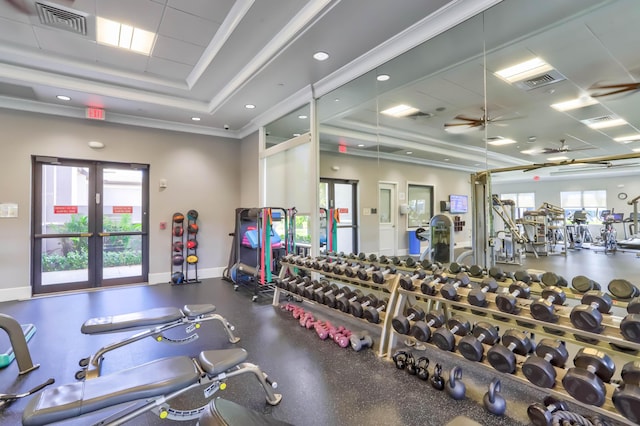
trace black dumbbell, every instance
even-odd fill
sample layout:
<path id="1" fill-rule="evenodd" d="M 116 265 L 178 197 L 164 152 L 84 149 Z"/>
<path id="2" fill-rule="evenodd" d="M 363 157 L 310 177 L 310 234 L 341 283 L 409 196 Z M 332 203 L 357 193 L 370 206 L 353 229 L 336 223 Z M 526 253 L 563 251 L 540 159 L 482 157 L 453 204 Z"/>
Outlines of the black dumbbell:
<path id="1" fill-rule="evenodd" d="M 454 280 L 445 284 L 441 287 L 440 292 L 443 297 L 448 300 L 456 300 L 459 298 L 457 294 L 457 289 L 460 287 L 464 287 L 468 286 L 470 282 L 470 278 L 466 272 L 458 272 Z"/>
<path id="2" fill-rule="evenodd" d="M 340 290 L 325 293 L 324 298 L 324 304 L 332 308 L 336 308 L 337 302 L 338 297 L 346 297 L 347 299 L 351 297 L 351 290 L 347 287 L 343 287 L 339 289 Z"/>
<path id="3" fill-rule="evenodd" d="M 535 403 L 530 405 L 527 410 L 528 416 L 533 426 L 552 426 L 553 416 L 554 413 L 560 411 L 567 411 L 569 406 L 563 401 L 556 400 L 552 397 L 546 397 L 544 400 L 544 404 L 540 403 Z"/>
<path id="4" fill-rule="evenodd" d="M 313 296 L 315 301 L 319 303 L 325 304 L 325 296 L 337 293 L 339 291 L 339 287 L 335 284 L 330 284 L 325 281 L 325 285 L 315 290 Z"/>
<path id="5" fill-rule="evenodd" d="M 566 294 L 560 287 L 554 286 L 549 286 L 542 290 L 541 298 L 533 302 L 530 306 L 530 312 L 533 317 L 538 320 L 548 322 L 557 322 L 559 317 L 554 310 L 554 305 L 563 305 L 566 300 Z"/>
<path id="6" fill-rule="evenodd" d="M 513 278 L 517 281 L 521 281 L 527 284 L 531 283 L 532 282 L 538 282 L 540 281 L 540 277 L 536 274 L 525 270 L 517 270 L 514 274 Z"/>
<path id="7" fill-rule="evenodd" d="M 344 275 L 350 278 L 355 278 L 359 269 L 365 268 L 366 267 L 362 264 L 357 264 L 353 265 L 345 266 L 344 271 Z"/>
<path id="8" fill-rule="evenodd" d="M 504 281 L 507 277 L 507 276 L 501 268 L 497 266 L 493 266 L 488 270 L 488 275 L 493 278 L 497 281 Z"/>
<path id="9" fill-rule="evenodd" d="M 422 342 L 428 342 L 431 337 L 431 328 L 437 328 L 441 327 L 444 323 L 444 318 L 443 314 L 436 312 L 429 312 L 426 316 L 425 320 L 416 321 L 410 329 L 409 334 L 413 337 Z"/>
<path id="10" fill-rule="evenodd" d="M 482 266 L 475 264 L 470 266 L 468 272 L 471 277 L 478 278 L 483 277 L 487 272 Z"/>
<path id="11" fill-rule="evenodd" d="M 496 295 L 495 301 L 497 306 L 500 311 L 508 313 L 517 313 L 518 310 L 516 306 L 517 298 L 527 299 L 530 295 L 530 288 L 524 281 L 516 281 L 509 286 L 509 294 L 500 293 Z"/>
<path id="12" fill-rule="evenodd" d="M 605 353 L 592 348 L 581 348 L 573 359 L 575 367 L 568 369 L 562 380 L 563 385 L 566 391 L 574 398 L 583 403 L 598 406 L 602 406 L 605 401 L 606 391 L 605 382 L 609 382 L 615 371 L 615 365 L 610 357 Z"/>
<path id="13" fill-rule="evenodd" d="M 449 272 L 456 274 L 460 272 L 467 272 L 470 268 L 466 265 L 455 262 L 452 262 L 449 266 Z"/>
<path id="14" fill-rule="evenodd" d="M 296 279 L 295 281 L 290 281 L 288 284 L 288 290 L 292 293 L 298 294 L 299 287 L 301 292 L 305 285 L 308 285 L 311 281 L 310 277 L 304 276 L 306 277 L 300 277 L 300 279 Z"/>
<path id="15" fill-rule="evenodd" d="M 335 264 L 333 267 L 331 272 L 336 275 L 344 275 L 347 267 L 351 267 L 352 265 L 353 264 L 349 261 L 343 261 L 345 262 L 340 262 Z"/>
<path id="16" fill-rule="evenodd" d="M 360 252 L 359 254 L 358 252 L 357 259 L 361 261 L 362 261 L 366 260 L 367 256 L 364 252 Z"/>
<path id="17" fill-rule="evenodd" d="M 312 282 L 305 287 L 304 287 L 302 296 L 308 299 L 314 300 L 314 293 L 316 289 L 322 288 L 324 284 L 316 280 L 313 280 Z"/>
<path id="18" fill-rule="evenodd" d="M 424 318 L 425 314 L 424 310 L 420 307 L 415 305 L 407 308 L 407 316 L 399 315 L 393 318 L 392 319 L 392 325 L 395 331 L 401 334 L 408 334 L 410 330 L 410 322 L 408 321 L 414 320 L 418 321 Z"/>
<path id="19" fill-rule="evenodd" d="M 375 306 L 378 302 L 378 298 L 373 294 L 369 294 L 366 296 L 359 300 L 361 301 L 355 300 L 351 302 L 349 308 L 349 312 L 354 316 L 359 318 L 363 317 L 364 309 L 370 306 Z"/>
<path id="20" fill-rule="evenodd" d="M 482 360 L 484 353 L 484 348 L 483 343 L 489 345 L 493 345 L 498 342 L 499 338 L 498 333 L 498 328 L 487 322 L 478 322 L 474 327 L 472 333 L 465 336 L 461 339 L 458 345 L 458 350 L 466 359 L 477 362 Z"/>
<path id="21" fill-rule="evenodd" d="M 361 290 L 357 289 L 352 292 L 350 296 L 343 295 L 336 299 L 336 308 L 345 313 L 349 313 L 350 309 L 351 303 L 355 301 L 360 301 L 364 296 Z"/>
<path id="22" fill-rule="evenodd" d="M 368 256 L 368 261 L 373 262 L 377 262 L 378 260 L 377 255 L 373 253 Z"/>
<path id="23" fill-rule="evenodd" d="M 306 262 L 308 259 L 308 257 L 306 257 L 300 256 L 295 259 L 295 264 L 299 266 L 305 266 Z"/>
<path id="24" fill-rule="evenodd" d="M 535 350 L 535 355 L 530 355 L 521 367 L 523 373 L 528 380 L 537 386 L 545 388 L 551 388 L 555 385 L 556 379 L 556 371 L 554 367 L 563 368 L 568 358 L 568 353 L 566 348 L 564 342 L 547 338 L 540 340 Z"/>
<path id="25" fill-rule="evenodd" d="M 332 261 L 330 262 L 326 262 L 321 265 L 321 270 L 324 272 L 329 273 L 333 272 L 335 268 L 342 264 L 342 260 L 340 259 L 332 259 Z"/>
<path id="26" fill-rule="evenodd" d="M 404 264 L 404 262 L 399 257 L 395 256 L 390 259 L 390 260 L 393 265 L 398 266 L 403 266 Z"/>
<path id="27" fill-rule="evenodd" d="M 570 314 L 570 321 L 575 327 L 581 330 L 597 333 L 602 331 L 601 323 L 603 318 L 602 314 L 610 313 L 612 305 L 612 299 L 608 294 L 593 290 L 584 294 L 581 300 L 582 304 L 574 307 Z"/>
<path id="28" fill-rule="evenodd" d="M 384 270 L 378 270 L 372 273 L 372 279 L 374 283 L 379 284 L 384 284 L 389 275 L 393 275 L 397 272 L 395 267 L 387 265 Z"/>
<path id="29" fill-rule="evenodd" d="M 486 410 L 495 415 L 501 416 L 505 414 L 506 408 L 506 400 L 499 393 L 501 389 L 501 384 L 500 379 L 494 378 L 489 386 L 488 392 L 484 395 L 483 399 L 483 403 Z"/>
<path id="30" fill-rule="evenodd" d="M 502 337 L 502 343 L 492 346 L 487 353 L 487 358 L 490 364 L 497 370 L 503 373 L 513 374 L 516 369 L 516 359 L 515 354 L 525 356 L 531 352 L 533 348 L 532 343 L 526 332 L 514 329 L 510 329 L 505 332 Z"/>
<path id="31" fill-rule="evenodd" d="M 372 347 L 373 343 L 371 336 L 365 333 L 352 333 L 349 338 L 350 344 L 353 350 L 357 352 L 368 347 Z"/>
<path id="32" fill-rule="evenodd" d="M 455 339 L 454 335 L 464 336 L 469 333 L 470 325 L 468 321 L 460 317 L 454 316 L 447 321 L 446 326 L 442 326 L 433 332 L 432 341 L 439 349 L 446 351 L 453 351 L 455 347 Z"/>
<path id="33" fill-rule="evenodd" d="M 380 323 L 380 312 L 384 311 L 388 304 L 388 300 L 383 300 L 378 303 L 376 307 L 371 306 L 367 306 L 364 311 L 363 316 L 368 322 L 376 324 Z"/>
<path id="34" fill-rule="evenodd" d="M 448 278 L 446 274 L 442 272 L 436 273 L 430 278 L 424 280 L 420 285 L 420 289 L 423 294 L 432 296 L 436 294 L 436 284 L 441 283 L 447 282 Z"/>
<path id="35" fill-rule="evenodd" d="M 566 287 L 568 285 L 565 278 L 553 272 L 546 272 L 541 275 L 540 280 L 545 286 Z"/>
<path id="36" fill-rule="evenodd" d="M 601 290 L 600 284 L 583 275 L 577 275 L 572 280 L 572 286 L 577 292 L 582 293 L 593 290 Z"/>
<path id="37" fill-rule="evenodd" d="M 426 276 L 426 271 L 421 269 L 416 269 L 411 276 L 407 275 L 402 275 L 399 280 L 399 284 L 403 289 L 411 291 L 415 289 L 413 281 L 416 279 L 424 279 Z"/>
<path id="38" fill-rule="evenodd" d="M 630 299 L 635 297 L 640 296 L 640 290 L 634 285 L 630 281 L 623 279 L 615 279 L 609 282 L 608 289 L 609 293 L 616 298 L 621 299 Z"/>
<path id="39" fill-rule="evenodd" d="M 640 297 L 636 297 L 629 302 L 627 306 L 628 315 L 624 317 L 620 324 L 621 333 L 625 339 L 633 342 L 640 343 Z"/>
<path id="40" fill-rule="evenodd" d="M 378 262 L 382 264 L 388 264 L 390 262 L 387 256 L 383 255 L 379 258 Z"/>
<path id="41" fill-rule="evenodd" d="M 356 274 L 359 280 L 367 281 L 371 279 L 371 273 L 378 270 L 380 268 L 376 265 L 372 264 L 367 267 L 362 267 L 358 269 Z"/>
<path id="42" fill-rule="evenodd" d="M 416 266 L 417 262 L 416 261 L 413 257 L 409 257 L 405 259 L 404 263 L 405 267 L 411 268 L 415 266 Z"/>
<path id="43" fill-rule="evenodd" d="M 462 372 L 461 368 L 456 366 L 451 369 L 448 379 L 445 386 L 447 393 L 450 397 L 456 400 L 464 399 L 466 391 L 466 387 L 462 380 Z"/>
<path id="44" fill-rule="evenodd" d="M 490 292 L 494 292 L 498 290 L 498 285 L 494 277 L 484 277 L 480 285 L 474 288 L 468 293 L 467 297 L 467 301 L 471 304 L 475 306 L 483 307 L 487 305 L 486 293 Z"/>
<path id="45" fill-rule="evenodd" d="M 274 281 L 275 282 L 277 287 L 284 289 L 288 289 L 288 283 L 294 281 L 300 277 L 297 276 L 287 276 L 289 277 L 281 278 L 275 278 Z"/>
<path id="46" fill-rule="evenodd" d="M 614 390 L 612 398 L 613 403 L 617 410 L 625 417 L 635 423 L 640 423 L 640 361 L 632 361 L 624 365 L 621 372 L 622 384 Z"/>
<path id="47" fill-rule="evenodd" d="M 429 259 L 427 258 L 420 262 L 420 266 L 421 265 L 423 269 L 433 271 L 431 272 L 440 271 L 443 269 L 443 265 L 441 263 L 437 261 L 433 262 Z"/>

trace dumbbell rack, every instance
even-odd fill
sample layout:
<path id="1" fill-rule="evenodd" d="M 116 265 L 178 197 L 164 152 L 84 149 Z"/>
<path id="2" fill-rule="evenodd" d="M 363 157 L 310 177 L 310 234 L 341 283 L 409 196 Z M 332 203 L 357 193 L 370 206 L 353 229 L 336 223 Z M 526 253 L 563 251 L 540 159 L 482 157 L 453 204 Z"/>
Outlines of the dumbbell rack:
<path id="1" fill-rule="evenodd" d="M 490 292 L 486 293 L 487 306 L 481 307 L 472 305 L 466 300 L 471 289 L 463 287 L 457 289 L 458 300 L 450 300 L 440 296 L 440 290 L 444 284 L 436 284 L 436 295 L 428 295 L 415 291 L 405 290 L 399 284 L 402 274 L 411 275 L 418 265 L 406 267 L 398 263 L 393 264 L 397 269 L 396 275 L 388 275 L 384 285 L 319 270 L 311 268 L 311 262 L 315 259 L 296 256 L 283 262 L 281 278 L 287 274 L 296 275 L 299 268 L 308 273 L 320 275 L 331 281 L 352 287 L 379 290 L 389 294 L 389 301 L 381 328 L 380 344 L 376 354 L 389 360 L 400 338 L 435 347 L 431 343 L 418 342 L 413 337 L 396 333 L 391 324 L 391 319 L 402 314 L 407 306 L 417 303 L 425 305 L 425 312 L 441 310 L 447 319 L 456 313 L 472 321 L 487 321 L 500 326 L 504 330 L 511 328 L 535 333 L 538 342 L 540 337 L 546 337 L 585 347 L 590 347 L 623 359 L 636 360 L 637 356 L 612 347 L 611 344 L 632 351 L 640 351 L 640 344 L 623 339 L 619 329 L 621 317 L 613 314 L 603 314 L 602 333 L 596 333 L 576 329 L 569 320 L 569 314 L 573 306 L 581 303 L 582 294 L 573 292 L 570 288 L 562 287 L 567 296 L 568 306 L 554 306 L 554 313 L 560 318 L 554 323 L 538 320 L 530 316 L 529 305 L 539 297 L 543 288 L 539 283 L 530 282 L 531 299 L 517 299 L 518 313 L 507 313 L 499 311 L 495 302 L 496 294 Z M 486 359 L 477 363 L 470 362 L 457 352 L 443 352 L 436 348 L 442 354 L 460 359 L 466 363 L 476 364 L 525 384 L 530 387 L 569 400 L 575 404 L 624 424 L 633 424 L 629 420 L 618 414 L 610 399 L 616 386 L 605 382 L 605 403 L 600 407 L 586 404 L 572 398 L 563 388 L 562 380 L 566 373 L 564 368 L 554 367 L 556 374 L 556 384 L 552 389 L 540 388 L 530 382 L 521 371 L 521 366 L 528 357 L 515 354 L 516 362 L 516 372 L 512 374 L 501 373 L 494 369 Z M 324 258 L 340 259 L 355 263 L 374 264 L 384 269 L 389 264 L 377 262 L 363 255 L 349 258 L 327 254 Z M 514 282 L 509 277 L 498 282 L 498 292 L 508 293 L 508 287 Z M 626 308 L 627 303 L 623 301 L 613 300 L 614 311 Z M 278 301 L 281 293 L 299 295 L 279 288 L 274 295 L 274 306 Z M 470 277 L 471 282 L 479 284 L 483 277 Z M 455 278 L 456 273 L 446 272 L 447 278 Z M 457 345 L 462 336 L 454 336 Z M 326 310 L 336 311 L 322 305 L 318 305 Z M 486 353 L 491 346 L 483 344 Z M 433 274 L 429 271 L 425 270 L 428 276 Z"/>
<path id="2" fill-rule="evenodd" d="M 630 350 L 640 350 L 640 344 L 623 339 L 616 325 L 621 320 L 610 315 L 603 315 L 608 321 L 603 320 L 604 332 L 611 335 L 599 334 L 576 329 L 569 320 L 568 315 L 570 307 L 557 307 L 559 318 L 558 323 L 550 323 L 538 320 L 528 316 L 529 306 L 533 300 L 519 298 L 517 306 L 522 310 L 517 314 L 506 313 L 498 310 L 495 303 L 496 294 L 487 293 L 486 297 L 488 304 L 484 307 L 470 305 L 466 299 L 470 289 L 466 288 L 458 288 L 457 293 L 460 299 L 456 301 L 443 298 L 439 293 L 442 284 L 436 286 L 436 295 L 426 295 L 422 293 L 398 288 L 399 296 L 393 312 L 394 317 L 403 313 L 411 298 L 417 301 L 425 302 L 430 310 L 435 305 L 436 310 L 440 305 L 447 320 L 454 312 L 470 320 L 494 321 L 496 326 L 507 324 L 509 328 L 513 328 L 531 332 L 542 336 L 574 343 L 578 345 L 596 348 L 606 353 L 615 353 L 616 357 L 637 360 L 637 355 L 615 350 L 607 344 L 611 343 Z M 560 398 L 569 398 L 573 403 L 626 424 L 634 424 L 618 413 L 611 400 L 615 386 L 605 382 L 606 393 L 605 402 L 601 407 L 586 404 L 572 398 L 563 388 L 562 379 L 567 371 L 563 368 L 553 367 L 556 372 L 556 385 L 552 388 L 543 390 Z M 536 389 L 542 389 L 529 382 L 521 371 L 521 367 L 527 357 L 515 354 L 516 360 L 516 373 L 507 375 Z M 396 345 L 398 337 L 414 339 L 410 336 L 398 334 L 392 329 L 393 337 L 387 339 L 389 346 L 386 352 L 390 355 Z M 497 372 L 486 359 L 476 363 Z M 465 359 L 462 355 L 456 352 L 448 352 L 447 355 Z M 595 340 L 594 344 L 580 340 L 575 336 Z M 462 337 L 454 335 L 456 348 Z M 491 346 L 483 344 L 486 353 Z"/>
<path id="3" fill-rule="evenodd" d="M 396 288 L 398 285 L 399 274 L 389 275 L 383 284 L 378 284 L 371 281 L 365 281 L 361 280 L 356 277 L 351 278 L 343 275 L 338 275 L 331 272 L 321 271 L 314 269 L 309 265 L 303 262 L 296 263 L 290 262 L 286 258 L 280 261 L 282 266 L 280 273 L 280 279 L 288 275 L 297 275 L 296 269 L 301 269 L 306 271 L 307 273 L 321 275 L 326 279 L 330 281 L 342 284 L 350 288 L 356 288 L 372 290 L 377 293 L 383 294 L 390 297 L 386 309 L 381 312 L 381 323 L 377 325 L 370 323 L 364 319 L 360 319 L 305 298 L 298 294 L 276 286 L 273 299 L 273 305 L 278 306 L 281 294 L 291 295 L 296 298 L 301 298 L 304 302 L 328 311 L 343 315 L 349 318 L 359 320 L 364 324 L 368 324 L 368 327 L 375 325 L 380 329 L 380 339 L 379 344 L 375 345 L 378 357 L 384 357 L 388 355 L 386 352 L 388 345 L 387 340 L 390 335 L 391 325 L 391 317 L 387 314 L 396 303 L 395 299 L 398 295 Z M 302 257 L 296 257 L 299 259 L 306 259 Z M 306 258 L 312 260 L 312 258 Z"/>

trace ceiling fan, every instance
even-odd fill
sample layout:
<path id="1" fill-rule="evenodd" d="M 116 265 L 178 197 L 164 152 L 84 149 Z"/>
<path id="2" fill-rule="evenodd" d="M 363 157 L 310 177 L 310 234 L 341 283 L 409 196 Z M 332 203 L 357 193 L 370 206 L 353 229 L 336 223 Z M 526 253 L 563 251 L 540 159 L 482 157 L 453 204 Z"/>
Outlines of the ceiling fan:
<path id="1" fill-rule="evenodd" d="M 450 122 L 444 124 L 445 130 L 450 128 L 461 127 L 471 129 L 477 128 L 478 130 L 484 129 L 485 125 L 489 123 L 494 124 L 498 126 L 506 126 L 507 124 L 501 122 L 521 118 L 523 117 L 502 118 L 503 116 L 494 117 L 490 117 L 485 111 L 480 118 L 471 117 L 463 115 L 458 115 L 454 117 L 454 120 L 458 120 L 458 122 Z"/>
<path id="2" fill-rule="evenodd" d="M 596 83 L 591 86 L 589 90 L 594 92 L 591 95 L 592 98 L 596 98 L 618 94 L 630 94 L 635 92 L 640 91 L 640 82 L 632 82 L 630 83 L 608 84 L 600 83 Z"/>
<path id="3" fill-rule="evenodd" d="M 560 142 L 560 146 L 557 148 L 544 148 L 544 150 L 540 153 L 545 154 L 565 153 L 569 152 L 583 150 L 596 149 L 593 147 L 573 148 L 573 149 L 568 146 L 565 139 L 561 139 Z"/>

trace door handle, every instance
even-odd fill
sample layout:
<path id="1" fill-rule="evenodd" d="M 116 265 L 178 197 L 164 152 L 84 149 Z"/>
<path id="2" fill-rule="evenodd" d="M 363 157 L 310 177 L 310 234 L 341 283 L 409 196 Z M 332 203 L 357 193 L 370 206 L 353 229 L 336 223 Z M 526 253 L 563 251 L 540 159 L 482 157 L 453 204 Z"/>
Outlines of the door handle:
<path id="1" fill-rule="evenodd" d="M 110 233 L 101 232 L 97 234 L 101 237 L 107 237 L 111 235 Z"/>
<path id="2" fill-rule="evenodd" d="M 93 233 L 80 233 L 80 237 L 92 237 L 93 235 Z"/>

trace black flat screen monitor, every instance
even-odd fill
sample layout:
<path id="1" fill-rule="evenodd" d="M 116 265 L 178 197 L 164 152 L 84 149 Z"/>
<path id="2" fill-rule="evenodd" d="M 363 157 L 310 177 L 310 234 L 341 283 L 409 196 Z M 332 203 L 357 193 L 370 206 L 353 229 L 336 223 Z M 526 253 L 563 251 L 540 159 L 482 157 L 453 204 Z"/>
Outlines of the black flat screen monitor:
<path id="1" fill-rule="evenodd" d="M 468 213 L 468 196 L 464 195 L 455 195 L 451 194 L 449 198 L 450 198 L 450 213 L 453 214 Z"/>

